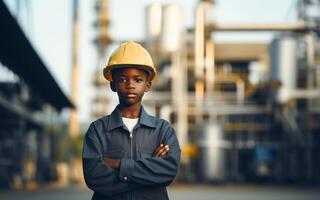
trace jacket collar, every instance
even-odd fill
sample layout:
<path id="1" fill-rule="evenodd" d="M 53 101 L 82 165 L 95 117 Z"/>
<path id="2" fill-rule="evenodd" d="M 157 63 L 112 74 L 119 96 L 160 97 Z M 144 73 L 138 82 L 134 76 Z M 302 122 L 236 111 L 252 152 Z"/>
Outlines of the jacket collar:
<path id="1" fill-rule="evenodd" d="M 118 110 L 119 104 L 113 111 L 110 116 L 109 119 L 109 124 L 107 130 L 109 131 L 120 127 L 124 127 L 125 126 L 122 120 L 122 118 L 119 109 Z M 154 118 L 148 114 L 145 110 L 143 106 L 141 106 L 141 108 L 139 116 L 139 120 L 137 126 L 138 127 L 142 125 L 153 128 L 157 127 L 156 126 L 154 120 Z"/>

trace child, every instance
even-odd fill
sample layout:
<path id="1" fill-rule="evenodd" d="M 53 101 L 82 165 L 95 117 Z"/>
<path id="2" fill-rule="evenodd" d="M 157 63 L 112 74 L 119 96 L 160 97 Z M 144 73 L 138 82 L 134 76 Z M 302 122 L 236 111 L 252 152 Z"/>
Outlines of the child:
<path id="1" fill-rule="evenodd" d="M 151 57 L 147 51 L 137 43 L 130 41 L 120 45 L 112 54 L 104 71 L 105 78 L 110 81 L 110 88 L 118 94 L 119 103 L 112 113 L 93 122 L 90 126 L 84 138 L 83 153 L 83 167 L 85 180 L 88 187 L 94 191 L 92 199 L 96 200 L 105 199 L 133 199 L 141 200 L 145 199 L 160 200 L 168 199 L 166 187 L 172 182 L 176 175 L 179 167 L 180 155 L 180 149 L 176 135 L 174 130 L 167 121 L 147 114 L 141 103 L 144 93 L 150 90 L 152 81 L 156 74 Z"/>

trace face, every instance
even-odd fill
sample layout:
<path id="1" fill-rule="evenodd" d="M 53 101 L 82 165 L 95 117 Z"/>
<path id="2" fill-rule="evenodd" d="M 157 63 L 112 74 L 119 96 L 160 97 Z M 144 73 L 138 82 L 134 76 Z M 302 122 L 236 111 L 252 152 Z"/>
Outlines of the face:
<path id="1" fill-rule="evenodd" d="M 119 99 L 120 104 L 129 106 L 132 105 L 136 104 L 140 104 L 144 93 L 150 91 L 151 86 L 151 82 L 147 80 L 147 75 L 145 71 L 139 69 L 133 68 L 122 68 L 124 69 L 119 69 L 115 71 L 112 73 L 113 79 L 114 80 L 110 82 L 111 88 L 114 92 L 117 92 Z"/>

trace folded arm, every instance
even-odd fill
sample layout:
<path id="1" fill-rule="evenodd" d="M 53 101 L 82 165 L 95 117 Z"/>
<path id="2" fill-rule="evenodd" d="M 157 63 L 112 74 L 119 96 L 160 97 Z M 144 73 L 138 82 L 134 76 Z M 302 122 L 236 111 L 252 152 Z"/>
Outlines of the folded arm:
<path id="1" fill-rule="evenodd" d="M 120 180 L 131 183 L 144 186 L 157 186 L 155 185 L 163 186 L 167 186 L 172 182 L 176 175 L 179 167 L 180 159 L 180 149 L 176 135 L 174 129 L 167 125 L 167 127 L 163 130 L 165 135 L 164 140 L 162 143 L 168 145 L 170 149 L 166 154 L 162 156 L 162 154 L 158 152 L 159 156 L 147 158 L 142 158 L 137 160 L 125 159 L 121 159 L 119 167 L 119 176 Z"/>
<path id="2" fill-rule="evenodd" d="M 98 138 L 93 125 L 91 125 L 85 136 L 84 141 L 83 152 L 82 156 L 83 162 L 83 168 L 85 181 L 88 187 L 94 191 L 107 196 L 112 196 L 121 193 L 126 192 L 131 190 L 130 184 L 119 180 L 118 172 L 109 166 L 107 166 L 104 162 L 101 149 L 101 145 Z"/>

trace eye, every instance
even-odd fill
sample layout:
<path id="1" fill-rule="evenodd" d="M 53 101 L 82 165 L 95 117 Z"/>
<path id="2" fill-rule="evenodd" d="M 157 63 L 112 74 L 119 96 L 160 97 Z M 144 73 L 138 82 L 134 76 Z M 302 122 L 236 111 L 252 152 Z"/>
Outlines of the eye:
<path id="1" fill-rule="evenodd" d="M 128 81 L 124 78 L 119 78 L 118 81 L 120 83 L 126 83 Z"/>
<path id="2" fill-rule="evenodd" d="M 139 83 L 143 82 L 143 79 L 139 78 L 138 77 L 135 81 L 138 83 Z"/>

